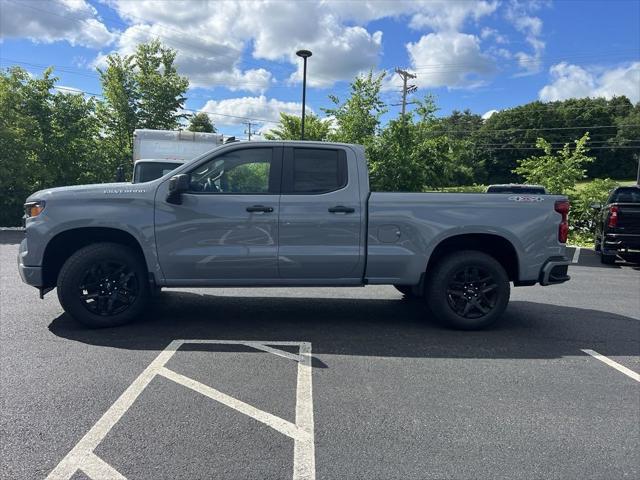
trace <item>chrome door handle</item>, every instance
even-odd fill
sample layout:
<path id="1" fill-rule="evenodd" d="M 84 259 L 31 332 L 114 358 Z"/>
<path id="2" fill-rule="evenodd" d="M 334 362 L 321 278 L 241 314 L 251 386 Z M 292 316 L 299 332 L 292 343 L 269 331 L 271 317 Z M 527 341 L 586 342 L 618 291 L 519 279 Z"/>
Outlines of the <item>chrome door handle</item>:
<path id="1" fill-rule="evenodd" d="M 260 205 L 255 205 L 246 208 L 246 211 L 251 213 L 256 212 L 263 212 L 270 213 L 274 211 L 273 207 L 271 207 Z"/>

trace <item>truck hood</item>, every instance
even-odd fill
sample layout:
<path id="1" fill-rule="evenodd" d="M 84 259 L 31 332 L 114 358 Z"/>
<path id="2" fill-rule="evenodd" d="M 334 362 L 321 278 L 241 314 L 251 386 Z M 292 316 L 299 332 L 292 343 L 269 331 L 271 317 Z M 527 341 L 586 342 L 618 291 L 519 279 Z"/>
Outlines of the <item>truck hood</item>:
<path id="1" fill-rule="evenodd" d="M 29 201 L 70 198 L 86 199 L 105 198 L 116 196 L 134 196 L 147 193 L 152 187 L 150 184 L 133 184 L 127 182 L 123 183 L 110 183 L 82 185 L 60 187 L 47 189 L 36 192 L 29 196 L 26 201 Z"/>

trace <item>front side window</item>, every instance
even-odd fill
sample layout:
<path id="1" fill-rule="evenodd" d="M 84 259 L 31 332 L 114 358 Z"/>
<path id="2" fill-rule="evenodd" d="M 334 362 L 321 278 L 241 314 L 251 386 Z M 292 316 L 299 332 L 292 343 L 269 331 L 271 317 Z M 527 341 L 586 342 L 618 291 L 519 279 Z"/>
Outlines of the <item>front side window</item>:
<path id="1" fill-rule="evenodd" d="M 292 172 L 293 176 L 291 184 L 291 193 L 321 193 L 334 191 L 346 186 L 346 157 L 342 150 L 301 148 L 293 148 L 293 161 Z"/>
<path id="2" fill-rule="evenodd" d="M 247 149 L 237 150 L 218 156 L 191 172 L 190 191 L 208 193 L 236 193 L 240 194 L 263 193 L 269 192 L 269 182 L 273 152 L 272 148 L 251 148 Z"/>

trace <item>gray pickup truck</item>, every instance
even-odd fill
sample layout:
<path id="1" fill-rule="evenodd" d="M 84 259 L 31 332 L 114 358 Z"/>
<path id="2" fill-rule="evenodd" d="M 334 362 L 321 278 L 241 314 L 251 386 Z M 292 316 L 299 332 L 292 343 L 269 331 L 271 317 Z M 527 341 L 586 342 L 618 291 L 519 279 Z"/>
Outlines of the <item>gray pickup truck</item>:
<path id="1" fill-rule="evenodd" d="M 423 297 L 432 317 L 461 330 L 482 328 L 496 321 L 507 307 L 511 281 L 516 286 L 557 284 L 569 280 L 565 249 L 569 205 L 566 197 L 549 195 L 421 193 L 370 193 L 365 150 L 359 145 L 312 142 L 250 142 L 220 146 L 156 180 L 137 184 L 103 184 L 47 189 L 29 196 L 25 205 L 26 238 L 20 246 L 18 264 L 23 281 L 40 289 L 41 296 L 56 287 L 61 305 L 73 317 L 91 327 L 123 325 L 143 313 L 151 295 L 163 287 L 360 286 L 370 284 L 391 284 L 408 297 Z"/>

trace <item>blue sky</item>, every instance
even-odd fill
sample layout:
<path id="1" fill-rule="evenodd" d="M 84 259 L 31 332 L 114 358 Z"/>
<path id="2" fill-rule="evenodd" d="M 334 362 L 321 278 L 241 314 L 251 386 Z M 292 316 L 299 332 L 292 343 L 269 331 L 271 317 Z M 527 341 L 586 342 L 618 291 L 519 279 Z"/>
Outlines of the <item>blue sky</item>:
<path id="1" fill-rule="evenodd" d="M 178 68 L 192 80 L 187 108 L 207 111 L 222 133 L 243 136 L 245 117 L 255 119 L 256 129 L 264 131 L 275 125 L 264 120 L 277 120 L 278 112 L 299 113 L 301 96 L 300 72 L 301 62 L 293 53 L 299 48 L 309 48 L 314 54 L 309 60 L 307 106 L 317 113 L 330 104 L 327 97 L 331 92 L 344 99 L 350 79 L 363 70 L 387 71 L 382 98 L 391 103 L 399 103 L 399 79 L 392 70 L 399 66 L 416 73 L 417 97 L 433 93 L 442 114 L 465 109 L 481 114 L 536 100 L 550 101 L 574 97 L 627 95 L 635 102 L 640 101 L 640 0 L 599 1 L 595 0 L 517 1 L 505 0 L 289 1 L 283 0 L 259 2 L 151 0 L 0 0 L 0 60 L 3 67 L 18 64 L 38 75 L 46 65 L 53 65 L 63 87 L 98 93 L 101 87 L 94 71 L 110 52 L 130 53 L 138 42 L 158 38 L 178 51 Z M 398 107 L 391 107 L 386 117 L 397 115 Z"/>

